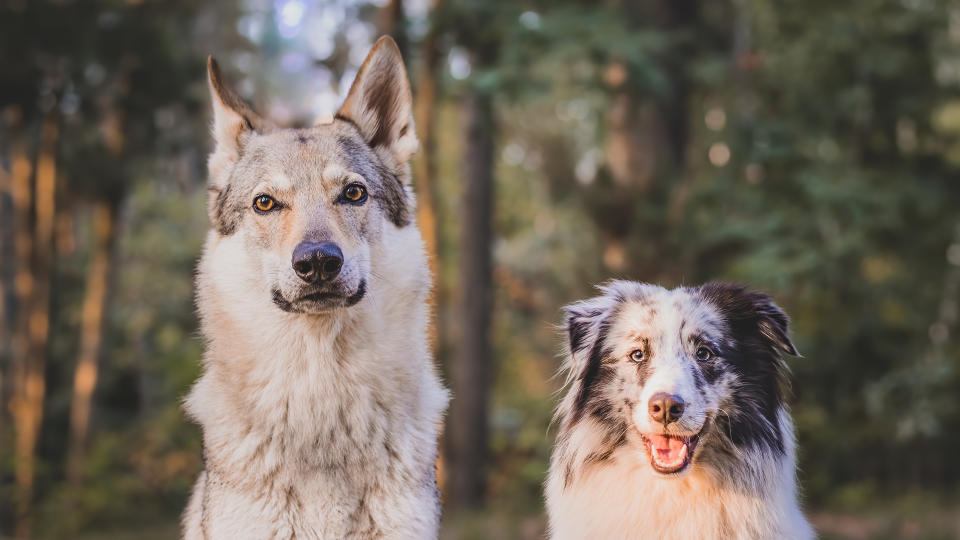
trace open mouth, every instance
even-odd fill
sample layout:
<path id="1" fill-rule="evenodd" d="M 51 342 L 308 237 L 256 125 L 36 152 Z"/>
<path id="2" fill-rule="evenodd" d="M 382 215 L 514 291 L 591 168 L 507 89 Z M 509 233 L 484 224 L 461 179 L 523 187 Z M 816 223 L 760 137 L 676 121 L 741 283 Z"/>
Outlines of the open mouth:
<path id="1" fill-rule="evenodd" d="M 673 474 L 681 472 L 689 466 L 692 461 L 699 438 L 699 434 L 683 436 L 660 434 L 641 434 L 646 449 L 650 457 L 652 468 L 657 472 L 663 474 Z"/>

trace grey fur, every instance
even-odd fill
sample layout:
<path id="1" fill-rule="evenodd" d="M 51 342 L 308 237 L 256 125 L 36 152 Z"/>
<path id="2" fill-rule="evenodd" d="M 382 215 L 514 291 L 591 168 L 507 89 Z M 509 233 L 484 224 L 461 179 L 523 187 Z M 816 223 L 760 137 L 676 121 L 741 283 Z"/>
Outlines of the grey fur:
<path id="1" fill-rule="evenodd" d="M 197 272 L 197 301 L 206 348 L 203 373 L 184 403 L 188 415 L 203 427 L 205 471 L 198 478 L 183 518 L 184 536 L 189 539 L 250 538 L 436 538 L 439 526 L 439 501 L 434 474 L 437 430 L 448 398 L 432 366 L 427 339 L 429 276 L 422 239 L 411 218 L 414 199 L 410 192 L 409 159 L 416 146 L 410 112 L 410 90 L 396 46 L 386 37 L 378 41 L 341 110 L 343 120 L 303 129 L 281 129 L 262 120 L 225 85 L 214 60 L 209 65 L 216 148 L 209 158 L 210 180 L 208 211 L 212 225 Z M 343 260 L 337 272 L 320 281 L 303 278 L 292 262 L 298 243 L 319 241 L 335 243 Z M 356 127 L 385 125 L 373 147 Z M 356 184 L 367 191 L 367 198 L 346 197 L 345 188 Z M 254 206 L 260 195 L 272 198 L 273 206 Z M 369 96 L 395 95 L 394 101 L 370 100 Z M 392 87 L 372 94 L 378 84 Z"/>

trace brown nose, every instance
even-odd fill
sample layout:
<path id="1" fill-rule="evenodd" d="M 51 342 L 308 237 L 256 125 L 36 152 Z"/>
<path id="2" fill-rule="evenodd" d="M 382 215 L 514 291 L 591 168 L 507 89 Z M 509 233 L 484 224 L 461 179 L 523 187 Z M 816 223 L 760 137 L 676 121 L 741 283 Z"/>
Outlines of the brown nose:
<path id="1" fill-rule="evenodd" d="M 331 280 L 339 274 L 343 264 L 343 255 L 341 250 L 334 242 L 301 242 L 294 250 L 292 258 L 292 265 L 295 272 L 302 280 L 308 283 L 314 283 Z"/>
<path id="2" fill-rule="evenodd" d="M 683 399 L 679 396 L 662 392 L 656 394 L 651 397 L 648 403 L 648 409 L 651 419 L 655 422 L 661 423 L 665 426 L 679 419 L 683 414 L 685 406 Z"/>

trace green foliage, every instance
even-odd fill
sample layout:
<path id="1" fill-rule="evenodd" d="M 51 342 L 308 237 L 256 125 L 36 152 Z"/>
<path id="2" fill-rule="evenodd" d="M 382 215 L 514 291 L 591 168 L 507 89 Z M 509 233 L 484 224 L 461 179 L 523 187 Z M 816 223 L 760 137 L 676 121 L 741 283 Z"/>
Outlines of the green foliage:
<path id="1" fill-rule="evenodd" d="M 445 324 L 456 299 L 462 128 L 458 104 L 466 85 L 493 93 L 497 112 L 494 348 L 496 365 L 490 445 L 489 513 L 448 517 L 444 538 L 534 537 L 543 528 L 541 490 L 552 438 L 549 423 L 556 398 L 561 306 L 592 293 L 592 285 L 613 277 L 657 281 L 669 286 L 719 279 L 737 280 L 772 293 L 791 315 L 794 339 L 804 356 L 788 361 L 794 373 L 793 406 L 800 444 L 800 480 L 810 506 L 866 514 L 865 530 L 892 537 L 904 530 L 942 536 L 957 496 L 960 421 L 957 322 L 960 281 L 960 35 L 957 2 L 938 0 L 668 2 L 447 1 L 435 15 L 445 55 L 451 47 L 479 50 L 467 81 L 444 79 L 437 103 L 438 213 L 442 226 L 439 284 L 448 303 L 436 308 Z M 323 71 L 331 88 L 352 71 L 349 24 L 368 30 L 377 10 L 365 1 L 347 5 L 329 57 L 309 57 L 311 35 L 282 36 L 275 25 L 279 3 L 104 2 L 10 2 L 0 9 L 0 109 L 19 108 L 27 137 L 35 138 L 42 115 L 57 106 L 64 125 L 59 158 L 62 206 L 74 217 L 76 250 L 58 256 L 46 407 L 39 473 L 40 533 L 51 538 L 118 531 L 152 522 L 169 534 L 200 464 L 200 435 L 179 410 L 180 400 L 198 373 L 202 349 L 192 304 L 192 274 L 206 228 L 202 164 L 207 143 L 203 56 L 214 51 L 270 112 L 285 98 L 296 114 L 307 108 L 313 75 Z M 77 488 L 63 481 L 70 395 L 90 237 L 87 201 L 122 202 L 121 224 L 85 483 Z M 618 184 L 608 160 L 612 113 L 617 96 L 628 95 L 637 110 L 655 111 L 663 122 L 634 127 L 656 142 L 680 143 L 646 159 L 659 162 L 648 186 Z M 118 113 L 122 116 L 123 150 L 112 149 L 105 131 Z M 305 67 L 289 70 L 283 64 L 291 50 L 307 57 Z M 237 35 L 250 16 L 266 24 L 262 32 Z M 0 165 L 7 171 L 9 133 L 0 133 Z M 0 447 L 0 477 L 10 478 L 10 455 Z M 625 263 L 611 265 L 611 245 L 619 242 Z M 665 17 L 662 10 L 682 4 L 697 8 Z M 926 509 L 939 516 L 921 526 L 914 522 Z M 611 66 L 624 68 L 622 84 Z M 8 510 L 0 508 L 5 534 Z"/>
<path id="2" fill-rule="evenodd" d="M 502 70 L 507 94 L 501 95 L 503 163 L 499 175 L 497 259 L 502 273 L 497 313 L 502 369 L 497 393 L 523 395 L 532 387 L 516 375 L 515 363 L 537 363 L 547 375 L 557 336 L 537 331 L 558 318 L 559 305 L 590 293 L 584 285 L 617 276 L 660 281 L 668 285 L 718 279 L 738 280 L 771 292 L 793 316 L 793 330 L 804 357 L 792 360 L 794 405 L 801 446 L 801 480 L 811 504 L 861 510 L 877 500 L 852 494 L 898 493 L 932 489 L 951 494 L 960 470 L 951 458 L 958 451 L 957 340 L 933 337 L 932 327 L 945 316 L 956 332 L 958 268 L 944 257 L 949 247 L 958 245 L 956 131 L 957 78 L 951 70 L 957 56 L 956 30 L 943 13 L 957 7 L 946 3 L 861 2 L 844 4 L 752 1 L 705 8 L 686 26 L 668 29 L 632 18 L 626 5 L 582 6 L 574 1 L 542 8 L 532 29 L 520 19 L 506 34 Z M 665 169 L 652 189 L 631 191 L 614 185 L 603 167 L 611 94 L 603 79 L 603 67 L 616 60 L 627 60 L 630 86 L 640 102 L 667 108 L 673 85 L 687 80 L 685 160 L 680 170 Z M 627 222 L 627 265 L 620 270 L 604 267 L 604 231 Z M 573 170 L 600 154 L 596 175 L 579 180 Z M 718 143 L 729 149 L 729 157 L 714 164 L 707 156 Z M 541 424 L 546 418 L 530 408 L 527 420 Z M 719 112 L 726 122 L 708 125 Z"/>

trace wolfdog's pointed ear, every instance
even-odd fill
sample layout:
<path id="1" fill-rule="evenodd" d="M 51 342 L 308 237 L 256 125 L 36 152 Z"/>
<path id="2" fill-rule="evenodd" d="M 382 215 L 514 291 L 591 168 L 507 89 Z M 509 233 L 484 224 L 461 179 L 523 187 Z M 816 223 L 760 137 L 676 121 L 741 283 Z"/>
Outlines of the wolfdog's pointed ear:
<path id="1" fill-rule="evenodd" d="M 264 129 L 264 122 L 227 84 L 223 78 L 217 61 L 211 55 L 207 61 L 208 79 L 214 114 L 213 123 L 213 131 L 216 147 L 210 158 L 211 180 L 215 179 L 223 166 L 236 161 L 245 142 L 254 133 Z"/>
<path id="2" fill-rule="evenodd" d="M 747 325 L 750 331 L 758 332 L 763 339 L 780 352 L 795 356 L 800 355 L 789 337 L 789 320 L 786 314 L 765 294 L 747 289 L 741 285 L 715 282 L 704 285 L 701 289 L 702 294 L 723 311 L 724 315 L 733 326 Z"/>
<path id="3" fill-rule="evenodd" d="M 370 146 L 375 149 L 386 148 L 399 164 L 405 164 L 417 150 L 418 144 L 414 126 L 411 90 L 400 52 L 395 42 L 387 35 L 377 41 L 358 72 L 345 101 L 335 116 L 353 123 Z"/>

